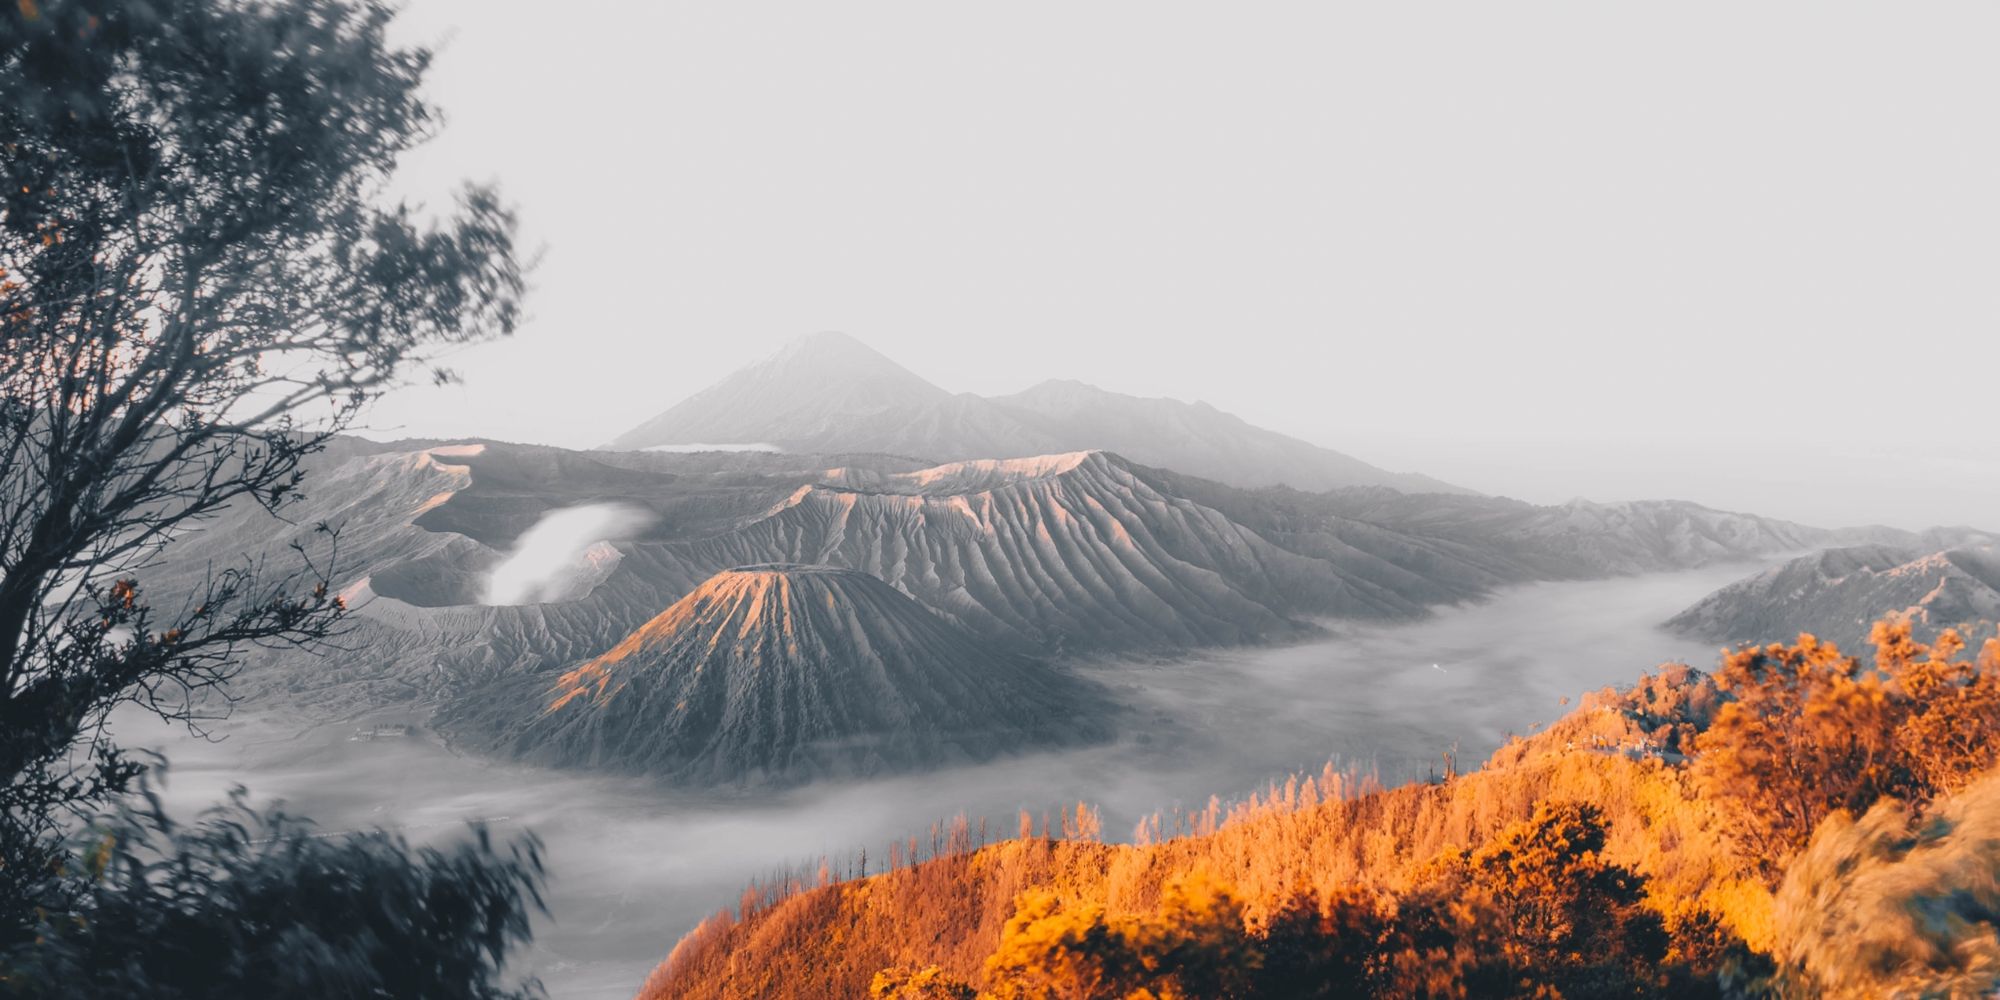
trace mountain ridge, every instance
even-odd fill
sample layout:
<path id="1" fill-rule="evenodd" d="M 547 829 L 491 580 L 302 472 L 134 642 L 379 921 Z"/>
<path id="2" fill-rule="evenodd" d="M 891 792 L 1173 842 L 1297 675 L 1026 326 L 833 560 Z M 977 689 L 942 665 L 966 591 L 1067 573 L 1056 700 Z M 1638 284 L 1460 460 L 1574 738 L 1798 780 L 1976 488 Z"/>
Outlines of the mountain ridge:
<path id="1" fill-rule="evenodd" d="M 1520 582 L 1607 576 L 1776 556 L 1819 531 L 1775 522 L 1770 530 L 1721 530 L 1738 516 L 1677 504 L 1675 519 L 1621 518 L 1495 499 L 1370 489 L 1322 494 L 1276 488 L 1244 490 L 1096 451 L 925 466 L 909 460 L 858 454 L 588 452 L 484 442 L 440 443 L 407 452 L 359 446 L 321 457 L 292 532 L 254 532 L 260 512 L 246 508 L 179 542 L 147 586 L 199 579 L 206 564 L 261 554 L 283 560 L 288 542 L 315 543 L 309 526 L 324 520 L 342 532 L 337 588 L 352 596 L 355 656 L 332 650 L 313 673 L 249 669 L 241 683 L 303 707 L 345 715 L 392 703 L 445 704 L 525 674 L 543 682 L 607 650 L 721 570 L 759 563 L 834 564 L 873 575 L 994 648 L 1034 657 L 1173 652 L 1202 647 L 1284 642 L 1321 634 L 1323 620 L 1407 619 Z M 568 508 L 596 503 L 638 513 L 641 525 L 586 539 L 557 586 L 526 602 L 491 604 L 486 581 L 533 527 Z"/>
<path id="2" fill-rule="evenodd" d="M 1015 394 L 990 397 L 945 391 L 846 334 L 823 333 L 793 340 L 775 354 L 736 371 L 608 442 L 607 449 L 632 450 L 693 445 L 775 445 L 794 452 L 845 451 L 910 455 L 941 463 L 980 458 L 1009 458 L 1083 450 L 1109 450 L 1146 465 L 1162 466 L 1247 487 L 1287 484 L 1313 490 L 1356 485 L 1384 485 L 1416 492 L 1472 492 L 1426 476 L 1388 471 L 1339 452 L 1254 425 L 1207 403 L 1125 395 L 1071 379 L 1047 379 Z"/>
<path id="3" fill-rule="evenodd" d="M 1801 633 L 1811 633 L 1854 652 L 1864 648 L 1872 622 L 1886 615 L 1908 618 L 1920 638 L 1928 638 L 1945 628 L 2000 621 L 2000 544 L 1969 543 L 1942 549 L 1876 544 L 1832 548 L 1802 556 L 1719 589 L 1668 620 L 1665 627 L 1683 634 L 1726 643 L 1790 641 Z"/>

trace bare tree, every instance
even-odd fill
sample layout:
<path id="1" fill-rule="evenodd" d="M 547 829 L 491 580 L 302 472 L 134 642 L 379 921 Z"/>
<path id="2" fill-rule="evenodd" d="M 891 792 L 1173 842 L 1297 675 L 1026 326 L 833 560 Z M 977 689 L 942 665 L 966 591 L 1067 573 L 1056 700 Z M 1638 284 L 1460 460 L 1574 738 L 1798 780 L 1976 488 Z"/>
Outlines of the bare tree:
<path id="1" fill-rule="evenodd" d="M 0 865 L 0 879 L 22 879 L 25 852 L 48 837 L 66 810 L 88 808 L 128 787 L 141 768 L 102 737 L 108 712 L 135 702 L 171 719 L 191 719 L 197 696 L 222 684 L 245 643 L 308 644 L 336 629 L 344 607 L 328 587 L 332 546 L 305 552 L 296 567 L 223 566 L 192 591 L 156 594 L 147 584 L 164 546 L 232 504 L 280 511 L 301 487 L 302 463 L 380 393 L 415 371 L 446 379 L 435 361 L 445 346 L 512 331 L 523 286 L 510 215 L 489 189 L 467 188 L 455 213 L 437 221 L 384 195 L 398 156 L 431 134 L 439 118 L 416 92 L 430 54 L 391 46 L 384 35 L 393 12 L 374 0 L 26 0 L 0 7 L 0 630 L 0 833 L 12 864 Z"/>

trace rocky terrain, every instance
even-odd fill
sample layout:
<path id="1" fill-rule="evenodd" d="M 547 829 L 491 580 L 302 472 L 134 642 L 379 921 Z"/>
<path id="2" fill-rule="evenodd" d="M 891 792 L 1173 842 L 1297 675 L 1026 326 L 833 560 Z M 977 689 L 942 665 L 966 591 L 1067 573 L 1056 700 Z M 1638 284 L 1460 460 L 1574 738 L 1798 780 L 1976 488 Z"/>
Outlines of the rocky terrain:
<path id="1" fill-rule="evenodd" d="M 547 682 L 524 677 L 501 696 L 461 702 L 446 713 L 445 725 L 501 752 L 548 764 L 637 772 L 701 784 L 787 782 L 834 776 L 863 776 L 990 759 L 996 755 L 1089 742 L 1108 735 L 1111 706 L 1095 688 L 1043 663 L 998 651 L 874 577 L 852 569 L 780 564 L 737 568 L 719 573 L 607 651 Z"/>
<path id="2" fill-rule="evenodd" d="M 488 442 L 406 442 L 390 446 L 343 440 L 315 462 L 304 499 L 279 523 L 255 509 L 232 510 L 180 540 L 145 585 L 188 589 L 214 567 L 250 560 L 275 568 L 297 560 L 293 543 L 334 566 L 334 582 L 353 609 L 350 634 L 305 669 L 285 654 L 254 655 L 238 690 L 324 718 L 353 716 L 389 707 L 443 706 L 454 738 L 483 741 L 527 706 L 540 710 L 559 677 L 619 646 L 719 573 L 749 564 L 811 565 L 858 571 L 911 606 L 997 655 L 1045 660 L 1297 640 L 1340 620 L 1405 620 L 1514 582 L 1601 577 L 1772 558 L 1841 537 L 1818 529 L 1675 502 L 1539 507 L 1501 499 L 1361 488 L 1313 494 L 1282 488 L 1247 490 L 1093 451 L 935 464 L 875 454 L 580 452 Z M 697 765 L 690 756 L 673 766 L 690 774 L 797 771 L 799 761 Z M 573 733 L 544 746 L 582 746 Z"/>
<path id="3" fill-rule="evenodd" d="M 1970 544 L 1937 551 L 1879 545 L 1833 548 L 1793 560 L 1726 587 L 1672 618 L 1667 625 L 1681 633 L 1728 643 L 1788 641 L 1807 631 L 1856 651 L 1864 650 L 1871 623 L 1886 615 L 1908 616 L 1920 638 L 1929 638 L 1941 629 L 2000 621 L 2000 548 L 1992 544 Z"/>

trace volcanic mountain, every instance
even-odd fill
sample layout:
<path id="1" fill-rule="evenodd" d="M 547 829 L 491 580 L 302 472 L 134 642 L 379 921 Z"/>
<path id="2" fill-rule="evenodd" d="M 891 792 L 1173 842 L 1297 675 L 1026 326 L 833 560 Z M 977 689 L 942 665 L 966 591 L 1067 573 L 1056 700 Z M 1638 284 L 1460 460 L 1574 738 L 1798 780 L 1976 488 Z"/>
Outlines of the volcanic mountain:
<path id="1" fill-rule="evenodd" d="M 1714 509 L 1687 501 L 1652 500 L 1603 503 L 1579 499 L 1560 505 L 1539 506 L 1512 499 L 1477 496 L 1414 496 L 1393 490 L 1376 488 L 1334 491 L 1316 503 L 1326 513 L 1414 535 L 1457 541 L 1504 560 L 1539 578 L 1553 579 L 1631 574 L 1700 566 L 1798 551 L 1841 542 L 1850 535 L 1756 515 Z M 1880 529 L 1902 540 L 1915 536 Z"/>
<path id="2" fill-rule="evenodd" d="M 1351 551 L 1341 564 L 1288 551 L 1214 510 L 1157 488 L 1143 468 L 1101 451 L 956 463 L 902 474 L 837 468 L 742 527 L 658 554 L 708 567 L 770 561 L 824 563 L 859 569 L 879 577 L 980 635 L 1040 653 L 1153 649 L 1254 642 L 1304 634 L 1314 614 L 1364 618 L 1414 617 L 1433 601 L 1468 596 L 1474 587 L 1413 574 L 1362 551 Z"/>
<path id="3" fill-rule="evenodd" d="M 825 566 L 759 565 L 720 572 L 608 651 L 565 673 L 539 697 L 521 703 L 533 715 L 517 726 L 489 725 L 484 730 L 503 734 L 503 749 L 541 763 L 632 771 L 698 783 L 786 783 L 829 776 L 859 776 L 989 759 L 997 755 L 1095 740 L 1107 735 L 1105 703 L 1092 686 L 1036 661 L 999 653 L 866 572 Z M 490 711 L 505 712 L 507 698 L 489 699 Z"/>
<path id="4" fill-rule="evenodd" d="M 1928 552 L 1879 544 L 1831 549 L 1794 560 L 1721 589 L 1668 621 L 1667 626 L 1683 633 L 1724 642 L 1788 641 L 1807 631 L 1854 651 L 1863 648 L 1871 622 L 1888 615 L 1907 615 L 1923 638 L 1943 628 L 2000 621 L 2000 548 L 1988 543 Z"/>
<path id="5" fill-rule="evenodd" d="M 843 333 L 821 333 L 794 341 L 773 356 L 725 378 L 612 441 L 607 448 L 627 450 L 698 445 L 773 445 L 795 452 L 877 452 L 918 457 L 938 462 L 1019 457 L 1084 450 L 1111 450 L 1133 461 L 1249 487 L 1284 484 L 1311 491 L 1358 485 L 1381 485 L 1417 492 L 1465 492 L 1427 477 L 1389 472 L 1343 454 L 1252 425 L 1206 404 L 1119 394 L 1074 381 L 1049 381 L 1014 395 L 991 398 L 946 392 Z"/>
<path id="6" fill-rule="evenodd" d="M 1313 634 L 1315 620 L 1407 618 L 1520 581 L 1604 576 L 1767 556 L 1835 542 L 1831 533 L 1683 504 L 1539 507 L 1496 498 L 1407 494 L 1376 488 L 1313 494 L 1278 488 L 1248 491 L 1091 451 L 925 467 L 911 460 L 864 454 L 585 452 L 488 442 L 343 443 L 317 459 L 303 500 L 279 532 L 257 507 L 230 512 L 180 541 L 145 583 L 157 592 L 200 583 L 210 568 L 249 558 L 287 565 L 292 541 L 320 552 L 328 542 L 312 529 L 322 521 L 339 531 L 335 584 L 350 600 L 354 633 L 310 670 L 246 670 L 237 689 L 345 716 L 386 704 L 484 702 L 493 687 L 527 675 L 544 689 L 561 670 L 603 654 L 722 569 L 760 563 L 824 564 L 859 570 L 883 580 L 934 615 L 996 647 L 1037 658 L 1277 641 Z M 503 597 L 490 585 L 547 522 L 588 507 L 622 513 L 544 568 L 546 583 Z"/>

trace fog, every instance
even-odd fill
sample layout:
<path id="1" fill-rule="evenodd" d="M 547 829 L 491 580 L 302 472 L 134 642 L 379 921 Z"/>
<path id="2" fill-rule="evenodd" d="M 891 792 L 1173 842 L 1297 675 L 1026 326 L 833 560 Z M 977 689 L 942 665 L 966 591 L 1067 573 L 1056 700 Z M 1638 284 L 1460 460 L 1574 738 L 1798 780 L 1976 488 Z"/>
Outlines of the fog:
<path id="1" fill-rule="evenodd" d="M 491 571 L 486 588 L 486 604 L 507 605 L 580 599 L 611 573 L 622 555 L 607 542 L 628 536 L 646 525 L 651 516 L 633 505 L 616 503 L 590 503 L 547 512 L 517 540 L 507 557 Z"/>
<path id="2" fill-rule="evenodd" d="M 690 793 L 634 779 L 598 777 L 475 760 L 423 739 L 353 741 L 354 723 L 302 728 L 249 704 L 220 728 L 221 742 L 199 742 L 132 715 L 117 720 L 120 739 L 161 748 L 173 761 L 165 793 L 171 808 L 192 812 L 242 782 L 261 800 L 279 798 L 333 830 L 389 825 L 418 840 L 457 836 L 468 819 L 485 818 L 503 830 L 532 829 L 548 843 L 552 910 L 524 964 L 560 1000 L 628 997 L 683 933 L 704 916 L 734 901 L 747 881 L 785 866 L 847 857 L 864 845 L 878 867 L 888 843 L 962 811 L 1011 833 L 1018 809 L 1041 812 L 1083 799 L 1102 808 L 1107 838 L 1126 839 L 1138 818 L 1157 810 L 1243 796 L 1274 778 L 1334 761 L 1394 780 L 1422 776 L 1455 744 L 1469 767 L 1515 732 L 1561 715 L 1560 698 L 1635 677 L 1665 660 L 1710 663 L 1714 649 L 1657 631 L 1655 624 L 1752 567 L 1733 567 L 1610 581 L 1529 585 L 1410 624 L 1338 627 L 1325 639 L 1295 646 L 1210 653 L 1162 662 L 1107 660 L 1080 667 L 1133 706 L 1116 744 L 925 775 L 774 792 Z"/>

